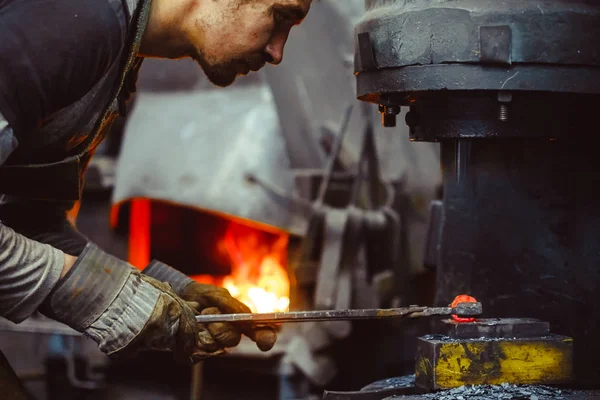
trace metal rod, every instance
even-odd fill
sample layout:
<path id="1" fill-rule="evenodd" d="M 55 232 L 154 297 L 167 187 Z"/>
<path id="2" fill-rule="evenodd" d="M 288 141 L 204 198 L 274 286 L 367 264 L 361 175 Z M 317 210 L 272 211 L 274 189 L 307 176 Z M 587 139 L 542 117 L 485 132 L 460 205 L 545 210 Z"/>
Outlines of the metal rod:
<path id="1" fill-rule="evenodd" d="M 351 103 L 345 110 L 340 131 L 337 137 L 335 138 L 328 162 L 319 190 L 316 202 L 317 207 L 324 204 L 326 195 L 329 188 L 329 185 L 335 170 L 335 165 L 340 153 L 342 146 L 349 124 L 353 109 L 353 105 Z"/>
<path id="2" fill-rule="evenodd" d="M 407 317 L 411 318 L 438 315 L 456 315 L 464 317 L 476 316 L 482 314 L 482 307 L 481 303 L 461 303 L 456 308 L 448 307 L 436 307 L 414 306 L 401 308 L 377 309 L 322 310 L 267 313 L 214 314 L 196 316 L 197 322 L 201 323 L 224 322 L 258 322 L 273 323 L 296 322 L 373 319 L 377 319 Z"/>

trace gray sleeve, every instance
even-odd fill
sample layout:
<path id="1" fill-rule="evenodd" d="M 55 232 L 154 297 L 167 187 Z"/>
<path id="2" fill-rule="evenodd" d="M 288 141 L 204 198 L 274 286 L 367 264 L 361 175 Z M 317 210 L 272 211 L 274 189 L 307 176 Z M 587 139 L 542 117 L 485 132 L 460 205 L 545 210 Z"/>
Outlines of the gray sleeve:
<path id="1" fill-rule="evenodd" d="M 120 350 L 129 344 L 143 329 L 153 313 L 159 298 L 161 291 L 143 280 L 140 272 L 129 264 L 101 250 L 92 243 L 88 243 L 69 272 L 58 283 L 44 304 L 51 311 L 53 318 L 87 335 L 97 342 L 101 351 L 109 355 Z M 173 324 L 167 336 L 172 339 L 178 327 Z"/>
<path id="2" fill-rule="evenodd" d="M 18 141 L 15 136 L 12 129 L 3 115 L 0 112 L 0 165 L 4 163 L 8 158 L 12 152 L 16 149 L 18 145 Z"/>
<path id="3" fill-rule="evenodd" d="M 135 272 L 130 274 L 123 288 L 116 299 L 110 304 L 104 313 L 85 330 L 85 334 L 97 342 L 100 350 L 106 354 L 110 355 L 124 348 L 142 331 L 153 312 L 161 292 L 156 288 L 142 280 L 139 273 Z M 173 338 L 178 327 L 178 323 L 171 327 L 170 336 Z"/>
<path id="4" fill-rule="evenodd" d="M 64 253 L 57 249 L 22 236 L 0 222 L 0 315 L 16 323 L 21 322 L 35 312 L 43 301 L 49 294 L 58 281 L 64 265 Z M 4 116 L 0 112 L 0 166 L 18 146 L 18 142 Z"/>
<path id="5" fill-rule="evenodd" d="M 64 265 L 64 253 L 57 249 L 22 236 L 0 222 L 0 315 L 16 323 L 21 322 L 35 312 L 50 293 L 58 281 Z"/>

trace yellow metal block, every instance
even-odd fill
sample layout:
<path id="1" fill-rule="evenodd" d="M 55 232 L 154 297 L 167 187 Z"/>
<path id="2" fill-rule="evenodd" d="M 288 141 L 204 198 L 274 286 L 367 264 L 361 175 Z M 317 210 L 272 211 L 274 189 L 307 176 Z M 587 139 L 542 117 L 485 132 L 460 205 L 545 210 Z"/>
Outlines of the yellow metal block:
<path id="1" fill-rule="evenodd" d="M 484 338 L 470 339 L 456 339 L 445 336 L 430 336 L 419 338 L 416 366 L 416 386 L 431 390 L 456 388 L 465 385 L 494 384 L 508 383 L 515 384 L 556 384 L 569 382 L 572 377 L 572 365 L 573 343 L 572 338 L 556 335 L 550 335 L 541 337 L 510 339 L 488 339 Z"/>

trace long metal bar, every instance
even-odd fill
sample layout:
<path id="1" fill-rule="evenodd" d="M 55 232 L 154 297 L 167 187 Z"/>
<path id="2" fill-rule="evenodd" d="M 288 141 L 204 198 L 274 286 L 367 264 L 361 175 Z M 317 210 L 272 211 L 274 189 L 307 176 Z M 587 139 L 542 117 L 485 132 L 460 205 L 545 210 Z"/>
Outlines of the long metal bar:
<path id="1" fill-rule="evenodd" d="M 281 323 L 315 321 L 354 320 L 394 318 L 405 317 L 411 318 L 427 316 L 442 315 L 455 315 L 463 317 L 479 316 L 482 312 L 482 307 L 481 303 L 461 303 L 456 307 L 436 307 L 412 306 L 400 308 L 380 309 L 365 309 L 331 310 L 300 311 L 269 313 L 212 314 L 195 316 L 198 323 L 225 322 L 252 322 Z"/>

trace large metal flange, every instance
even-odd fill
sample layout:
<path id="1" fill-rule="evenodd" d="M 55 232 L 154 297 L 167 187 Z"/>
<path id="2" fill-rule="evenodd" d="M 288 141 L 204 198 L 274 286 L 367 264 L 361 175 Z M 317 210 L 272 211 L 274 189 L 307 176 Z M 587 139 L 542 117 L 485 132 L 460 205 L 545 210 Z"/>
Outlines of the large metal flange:
<path id="1" fill-rule="evenodd" d="M 405 94 L 406 96 L 394 96 L 397 105 L 408 105 L 412 94 L 436 91 L 455 91 L 459 92 L 489 90 L 487 91 L 546 92 L 581 94 L 600 94 L 600 68 L 596 67 L 565 66 L 549 65 L 545 66 L 523 65 L 508 67 L 496 67 L 480 65 L 454 64 L 412 66 L 362 72 L 357 75 L 357 98 L 364 101 L 385 105 L 385 95 L 396 94 Z"/>
<path id="2" fill-rule="evenodd" d="M 355 30 L 355 67 L 357 78 L 357 95 L 362 101 L 379 102 L 381 93 L 404 93 L 446 90 L 500 90 L 600 94 L 600 47 L 596 45 L 600 33 L 600 2 L 596 1 L 478 0 L 366 0 L 367 12 Z"/>

